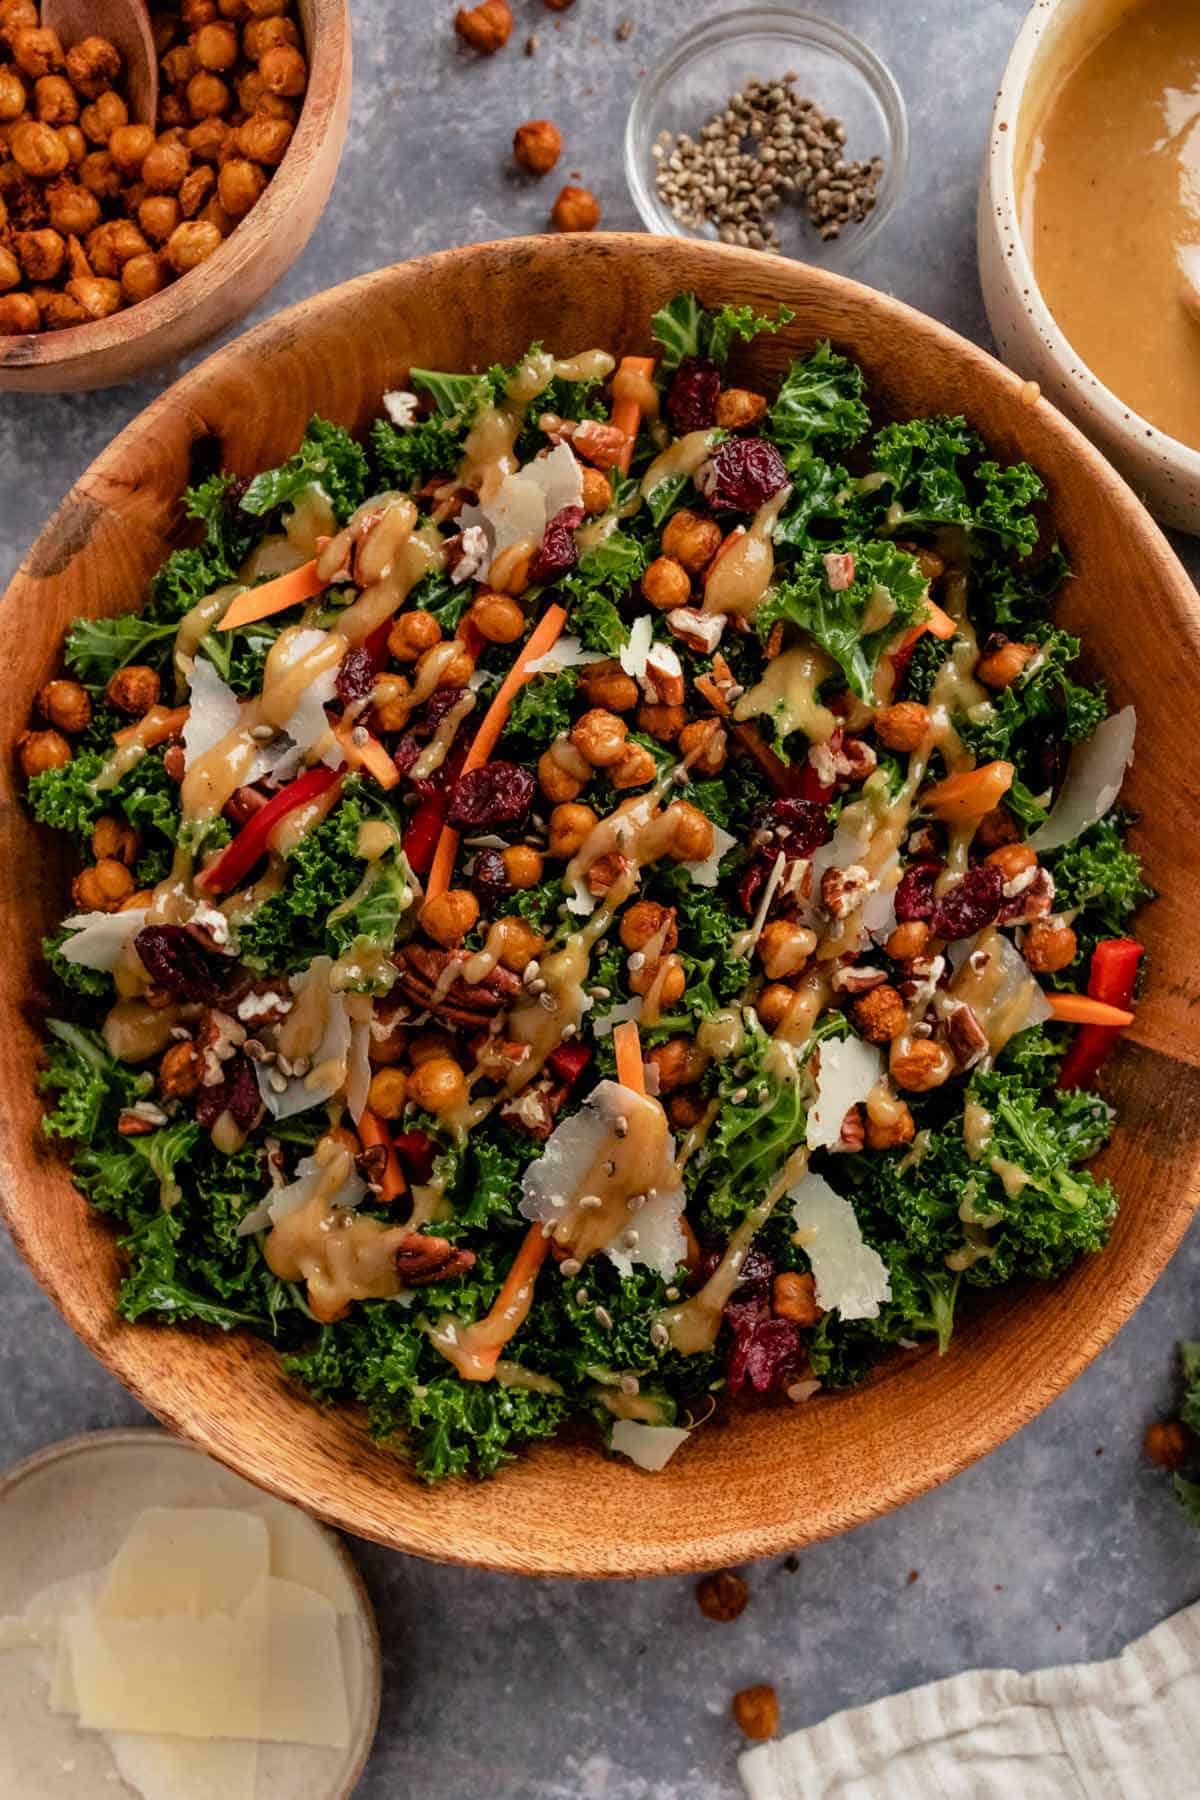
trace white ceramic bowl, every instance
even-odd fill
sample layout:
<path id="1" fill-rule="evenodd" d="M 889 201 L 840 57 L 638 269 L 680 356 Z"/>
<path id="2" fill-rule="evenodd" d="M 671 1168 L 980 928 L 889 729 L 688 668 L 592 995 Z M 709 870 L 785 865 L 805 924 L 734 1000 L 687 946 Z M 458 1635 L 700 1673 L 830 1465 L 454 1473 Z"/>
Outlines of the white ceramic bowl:
<path id="1" fill-rule="evenodd" d="M 1100 38 L 1127 8 L 1128 0 L 1037 0 L 1017 36 L 996 100 L 980 192 L 978 227 L 979 268 L 987 314 L 1002 357 L 1012 368 L 1038 383 L 1045 394 L 1071 416 L 1119 469 L 1153 513 L 1163 522 L 1200 535 L 1200 452 L 1159 431 L 1108 389 L 1077 355 L 1042 298 L 1021 226 L 1022 190 L 1034 136 L 1055 85 L 1086 49 Z"/>

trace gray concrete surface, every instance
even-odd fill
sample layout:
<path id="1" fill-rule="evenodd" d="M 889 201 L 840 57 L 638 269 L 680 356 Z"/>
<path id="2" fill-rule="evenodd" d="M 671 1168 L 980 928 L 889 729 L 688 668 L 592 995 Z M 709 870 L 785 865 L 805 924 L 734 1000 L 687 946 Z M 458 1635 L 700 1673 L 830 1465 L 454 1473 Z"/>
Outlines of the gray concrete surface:
<path id="1" fill-rule="evenodd" d="M 430 1566 L 362 1545 L 358 1556 L 377 1606 L 387 1655 L 383 1718 L 360 1800 L 731 1800 L 739 1791 L 728 1702 L 737 1687 L 766 1679 L 778 1687 L 785 1729 L 973 1664 L 1019 1667 L 1105 1656 L 1200 1593 L 1200 1544 L 1176 1510 L 1166 1484 L 1139 1460 L 1140 1433 L 1168 1397 L 1174 1340 L 1200 1331 L 1200 1242 L 1191 1237 L 1124 1333 L 1060 1401 L 1010 1443 L 940 1491 L 853 1535 L 748 1571 L 752 1601 L 736 1625 L 712 1626 L 697 1612 L 690 1579 L 611 1585 L 539 1584 Z M 619 154 L 624 116 L 640 71 L 668 37 L 716 11 L 714 0 L 582 0 L 558 16 L 535 0 L 513 0 L 517 26 L 507 54 L 482 64 L 459 54 L 449 28 L 453 0 L 354 0 L 357 68 L 353 125 L 334 199 L 307 252 L 264 312 L 391 259 L 541 227 L 551 194 L 508 173 L 506 151 L 514 126 L 527 116 L 552 115 L 567 133 L 566 171 L 578 169 L 602 199 L 607 226 L 636 227 Z M 973 336 L 987 340 L 972 248 L 974 187 L 990 101 L 1023 9 L 1022 0 L 827 0 L 825 10 L 861 32 L 895 69 L 911 111 L 914 161 L 905 200 L 857 272 Z M 7 1461 L 74 1431 L 141 1420 L 140 1409 L 73 1339 L 6 1242 L 0 1243 L 0 1454 Z M 0 398 L 0 579 L 6 579 L 42 518 L 110 437 L 161 387 L 158 380 L 108 394 L 58 399 Z M 541 45 L 529 60 L 520 45 L 535 28 Z M 621 18 L 635 21 L 627 42 L 613 41 Z"/>

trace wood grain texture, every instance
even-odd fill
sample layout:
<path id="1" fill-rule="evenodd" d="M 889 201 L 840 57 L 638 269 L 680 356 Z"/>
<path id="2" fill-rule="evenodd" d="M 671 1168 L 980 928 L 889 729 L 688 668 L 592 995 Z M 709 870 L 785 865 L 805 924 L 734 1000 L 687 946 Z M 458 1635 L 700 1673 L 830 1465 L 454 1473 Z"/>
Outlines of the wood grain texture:
<path id="1" fill-rule="evenodd" d="M 191 350 L 244 317 L 292 265 L 308 242 L 332 190 L 345 138 L 351 95 L 351 30 L 347 0 L 297 0 L 311 72 L 301 116 L 288 151 L 261 198 L 213 256 L 151 298 L 99 321 L 57 332 L 0 337 L 0 391 L 53 392 L 80 391 L 119 385 Z"/>
<path id="2" fill-rule="evenodd" d="M 516 358 L 536 336 L 562 355 L 599 345 L 617 352 L 648 351 L 648 317 L 672 292 L 693 285 L 705 299 L 791 305 L 797 315 L 786 331 L 735 354 L 737 377 L 770 384 L 792 356 L 826 335 L 865 364 L 874 397 L 895 416 L 963 411 L 1002 458 L 1028 457 L 1046 476 L 1057 526 L 1077 568 L 1062 611 L 1118 705 L 1137 701 L 1140 737 L 1127 797 L 1143 816 L 1135 834 L 1161 898 L 1144 915 L 1151 985 L 1110 1077 L 1122 1124 L 1101 1165 L 1124 1197 L 1112 1244 L 1057 1286 L 1004 1293 L 968 1313 L 948 1355 L 899 1355 L 866 1388 L 792 1408 L 749 1410 L 704 1430 L 660 1476 L 600 1456 L 593 1435 L 536 1448 L 493 1483 L 425 1489 L 345 1411 L 323 1414 L 284 1381 L 274 1352 L 246 1337 L 122 1325 L 112 1314 L 116 1261 L 111 1234 L 74 1191 L 63 1164 L 41 1136 L 34 1080 L 36 1040 L 24 1014 L 41 934 L 62 916 L 66 868 L 20 807 L 8 757 L 0 775 L 0 924 L 10 953 L 0 964 L 0 1181 L 8 1223 L 30 1266 L 84 1341 L 164 1421 L 252 1479 L 351 1531 L 429 1558 L 526 1572 L 594 1576 L 653 1574 L 739 1562 L 844 1530 L 928 1490 L 1013 1434 L 1071 1382 L 1132 1313 L 1182 1237 L 1200 1190 L 1195 1120 L 1200 1117 L 1200 890 L 1189 868 L 1200 802 L 1189 744 L 1200 643 L 1195 592 L 1158 530 L 1112 469 L 1048 403 L 1025 404 L 1022 382 L 974 346 L 893 300 L 833 276 L 753 252 L 617 235 L 519 241 L 459 250 L 367 276 L 282 314 L 200 366 L 137 419 L 83 477 L 38 540 L 4 600 L 9 677 L 0 692 L 0 739 L 9 746 L 26 724 L 34 690 L 55 669 L 61 637 L 74 614 L 124 611 L 183 530 L 178 498 L 198 442 L 245 476 L 290 454 L 312 410 L 362 429 L 412 365 L 463 369 Z"/>
<path id="3" fill-rule="evenodd" d="M 91 35 L 103 36 L 121 52 L 132 121 L 155 125 L 158 108 L 158 63 L 145 0 L 41 0 L 41 25 L 56 32 L 67 49 Z"/>

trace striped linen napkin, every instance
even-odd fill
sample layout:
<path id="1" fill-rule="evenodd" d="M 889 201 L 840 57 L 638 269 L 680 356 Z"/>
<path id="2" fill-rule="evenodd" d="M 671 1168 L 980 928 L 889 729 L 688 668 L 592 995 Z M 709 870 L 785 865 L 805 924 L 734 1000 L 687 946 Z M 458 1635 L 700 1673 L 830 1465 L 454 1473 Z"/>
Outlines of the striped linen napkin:
<path id="1" fill-rule="evenodd" d="M 1023 1676 L 1008 1670 L 973 1671 L 884 1699 L 747 1751 L 740 1758 L 741 1777 L 750 1800 L 943 1800 L 1177 1800 L 1200 1794 L 1200 1606 L 1199 1601 L 1149 1632 L 1112 1661 L 1060 1667 Z"/>

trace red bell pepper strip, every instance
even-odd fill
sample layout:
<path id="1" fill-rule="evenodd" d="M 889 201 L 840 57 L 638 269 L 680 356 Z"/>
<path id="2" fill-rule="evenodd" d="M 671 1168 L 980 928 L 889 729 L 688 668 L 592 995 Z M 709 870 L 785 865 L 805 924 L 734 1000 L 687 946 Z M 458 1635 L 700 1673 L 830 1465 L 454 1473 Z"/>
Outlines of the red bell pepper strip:
<path id="1" fill-rule="evenodd" d="M 446 796 L 439 792 L 420 803 L 413 812 L 401 835 L 404 852 L 412 871 L 419 876 L 426 874 L 430 868 L 445 820 Z"/>
<path id="2" fill-rule="evenodd" d="M 1145 949 L 1139 941 L 1125 938 L 1102 940 L 1093 952 L 1088 981 L 1088 993 L 1091 998 L 1127 1010 L 1132 1006 L 1139 963 Z M 1090 1087 L 1103 1063 L 1121 1037 L 1122 1027 L 1086 1025 L 1079 1030 L 1062 1065 L 1057 1084 L 1061 1088 Z"/>
<path id="3" fill-rule="evenodd" d="M 282 789 L 260 808 L 215 861 L 197 877 L 197 886 L 211 893 L 226 892 L 236 887 L 266 852 L 271 833 L 282 818 L 298 807 L 308 804 L 322 794 L 334 783 L 342 780 L 344 772 L 321 765 L 309 770 Z"/>

